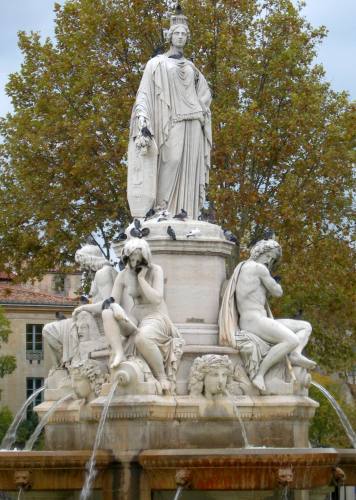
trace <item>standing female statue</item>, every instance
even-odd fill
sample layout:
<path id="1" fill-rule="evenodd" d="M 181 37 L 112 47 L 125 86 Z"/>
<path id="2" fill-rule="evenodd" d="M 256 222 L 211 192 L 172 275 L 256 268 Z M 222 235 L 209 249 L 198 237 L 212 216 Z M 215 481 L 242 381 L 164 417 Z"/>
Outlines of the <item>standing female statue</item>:
<path id="1" fill-rule="evenodd" d="M 183 207 L 190 217 L 197 218 L 205 200 L 205 187 L 208 181 L 208 173 L 210 164 L 211 134 L 211 118 L 210 111 L 211 95 L 206 80 L 192 62 L 183 57 L 183 50 L 189 36 L 189 31 L 186 17 L 177 11 L 176 15 L 171 15 L 171 24 L 167 37 L 170 43 L 170 49 L 164 54 L 154 57 L 147 63 L 136 98 L 132 114 L 130 130 L 129 155 L 128 196 L 132 215 L 139 216 L 153 206 L 166 205 L 169 212 L 176 215 Z M 150 182 L 148 170 L 155 182 Z M 151 190 L 149 201 L 147 197 L 147 191 Z"/>

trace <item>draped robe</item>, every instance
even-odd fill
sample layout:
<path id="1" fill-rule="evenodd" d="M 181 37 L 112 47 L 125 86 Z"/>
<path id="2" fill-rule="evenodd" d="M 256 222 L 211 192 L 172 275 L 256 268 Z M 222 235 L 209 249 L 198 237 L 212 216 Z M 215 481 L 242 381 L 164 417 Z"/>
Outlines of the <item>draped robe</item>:
<path id="1" fill-rule="evenodd" d="M 164 54 L 155 57 L 148 61 L 140 84 L 132 114 L 130 130 L 130 141 L 134 141 L 139 133 L 137 116 L 143 116 L 157 146 L 158 151 L 157 162 L 157 184 L 155 205 L 162 205 L 165 200 L 168 204 L 167 210 L 173 214 L 178 213 L 183 207 L 190 217 L 197 218 L 205 200 L 205 186 L 208 182 L 208 176 L 210 164 L 211 137 L 210 90 L 204 77 L 191 62 L 184 58 L 179 59 L 171 58 Z"/>

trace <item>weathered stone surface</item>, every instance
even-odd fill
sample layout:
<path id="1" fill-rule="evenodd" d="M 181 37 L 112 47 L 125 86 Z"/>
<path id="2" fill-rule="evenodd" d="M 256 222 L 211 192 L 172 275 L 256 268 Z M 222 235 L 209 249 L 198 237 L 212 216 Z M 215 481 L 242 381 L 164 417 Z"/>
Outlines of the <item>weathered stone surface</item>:
<path id="1" fill-rule="evenodd" d="M 165 450 L 151 450 L 145 451 L 140 454 L 139 460 L 146 473 L 151 490 L 174 490 L 177 486 L 177 472 L 184 470 L 191 471 L 189 487 L 195 490 L 275 490 L 287 485 L 292 489 L 306 490 L 331 483 L 333 474 L 333 467 L 337 464 L 338 458 L 337 452 L 333 449 L 316 450 L 308 449 L 296 449 L 287 451 L 283 449 L 263 450 L 218 449 L 214 450 L 208 449 L 196 450 L 183 449 Z"/>
<path id="2" fill-rule="evenodd" d="M 249 443 L 256 446 L 308 447 L 308 424 L 314 414 L 317 404 L 308 398 L 297 396 L 240 396 L 230 399 L 226 398 L 209 406 L 205 397 L 178 396 L 141 396 L 115 396 L 109 409 L 102 444 L 103 448 L 112 449 L 117 457 L 129 450 L 134 454 L 143 449 L 174 448 L 178 443 L 184 448 L 196 448 L 205 447 L 207 442 L 211 448 L 244 447 L 240 425 L 231 405 L 236 405 L 246 428 Z M 90 448 L 94 442 L 96 429 L 105 400 L 104 395 L 84 407 L 77 408 L 77 417 L 74 417 L 72 403 L 64 403 L 59 413 L 52 416 L 46 428 L 46 444 L 51 449 L 77 449 Z M 66 419 L 64 405 L 68 405 L 68 418 Z M 44 412 L 44 407 L 38 407 Z"/>

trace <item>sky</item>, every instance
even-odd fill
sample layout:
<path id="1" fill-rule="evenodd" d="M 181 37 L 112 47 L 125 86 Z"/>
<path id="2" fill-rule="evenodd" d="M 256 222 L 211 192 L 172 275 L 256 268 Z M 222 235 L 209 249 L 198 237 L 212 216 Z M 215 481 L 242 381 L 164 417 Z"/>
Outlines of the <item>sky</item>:
<path id="1" fill-rule="evenodd" d="M 356 100 L 356 0 L 307 0 L 307 5 L 304 11 L 305 17 L 315 26 L 325 25 L 329 31 L 328 37 L 323 43 L 319 50 L 318 61 L 322 63 L 326 71 L 326 78 L 336 91 L 347 90 L 352 98 Z M 22 56 L 17 46 L 17 32 L 23 30 L 27 32 L 31 31 L 39 31 L 43 37 L 54 36 L 54 23 L 53 0 L 0 0 L 0 116 L 3 116 L 12 109 L 10 100 L 5 93 L 5 85 L 8 80 L 8 74 L 19 70 L 22 60 Z M 58 3 L 63 3 L 63 0 L 57 0 Z"/>

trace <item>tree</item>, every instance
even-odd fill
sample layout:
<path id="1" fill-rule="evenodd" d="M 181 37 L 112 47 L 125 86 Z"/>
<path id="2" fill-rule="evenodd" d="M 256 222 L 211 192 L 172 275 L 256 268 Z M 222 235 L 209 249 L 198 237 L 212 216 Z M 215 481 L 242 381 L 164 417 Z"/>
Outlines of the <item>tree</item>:
<path id="1" fill-rule="evenodd" d="M 313 447 L 323 447 L 350 448 L 351 444 L 342 425 L 338 416 L 328 400 L 315 388 L 311 387 L 309 395 L 321 405 L 316 410 L 315 416 L 313 418 L 311 424 L 309 437 Z M 356 409 L 354 404 L 346 404 L 342 396 L 340 382 L 333 381 L 328 377 L 319 375 L 318 380 L 334 397 L 340 405 L 348 418 L 352 427 L 355 428 L 356 422 Z"/>
<path id="2" fill-rule="evenodd" d="M 2 407 L 0 410 L 0 442 L 1 442 L 6 433 L 6 432 L 12 421 L 12 414 L 9 408 L 7 407 Z"/>
<path id="3" fill-rule="evenodd" d="M 0 355 L 0 379 L 7 375 L 11 373 L 15 370 L 16 366 L 16 358 L 11 355 Z M 2 345 L 8 341 L 8 338 L 11 332 L 10 323 L 8 319 L 7 319 L 1 306 L 0 307 L 0 350 Z"/>
<path id="4" fill-rule="evenodd" d="M 0 355 L 0 379 L 7 375 L 11 373 L 15 370 L 16 366 L 16 357 L 9 355 Z M 4 342 L 6 343 L 11 332 L 10 324 L 4 313 L 2 308 L 0 305 L 0 350 Z M 6 407 L 0 408 L 0 443 L 4 435 L 12 420 L 12 416 L 11 411 Z"/>
<path id="5" fill-rule="evenodd" d="M 313 29 L 301 15 L 302 5 L 295 7 L 290 0 L 184 0 L 181 4 L 191 21 L 192 40 L 188 49 L 191 57 L 207 78 L 213 93 L 214 144 L 208 197 L 215 208 L 217 222 L 238 235 L 237 259 L 246 256 L 248 244 L 262 236 L 266 228 L 273 228 L 284 250 L 284 262 L 281 271 L 287 295 L 276 313 L 290 316 L 301 310 L 314 326 L 315 334 L 309 352 L 325 367 L 333 360 L 333 369 L 347 369 L 354 361 L 352 350 L 354 319 L 350 313 L 352 286 L 349 273 L 354 255 L 350 246 L 351 230 L 352 151 L 354 144 L 353 122 L 354 110 L 345 93 L 335 93 L 324 79 L 323 67 L 312 63 L 318 47 L 326 33 L 324 28 Z M 145 61 L 163 44 L 163 29 L 167 27 L 167 2 L 152 0 L 69 0 L 62 6 L 56 5 L 56 39 L 42 42 L 38 34 L 19 33 L 19 44 L 25 58 L 21 70 L 11 76 L 7 88 L 15 110 L 1 121 L 0 130 L 4 138 L 0 153 L 0 246 L 3 262 L 24 279 L 39 275 L 49 268 L 60 268 L 73 261 L 73 253 L 89 232 L 98 231 L 107 248 L 120 223 L 126 224 L 129 218 L 126 201 L 126 154 L 130 113 Z"/>

